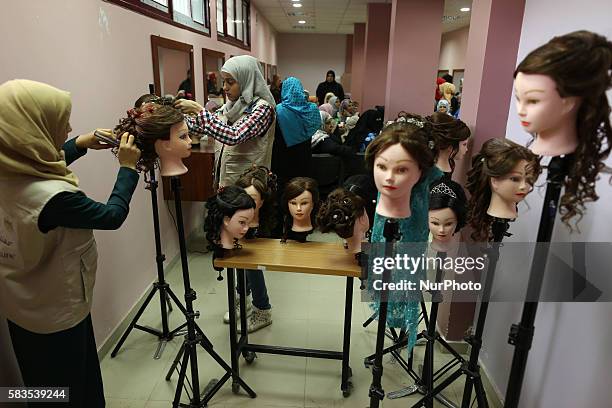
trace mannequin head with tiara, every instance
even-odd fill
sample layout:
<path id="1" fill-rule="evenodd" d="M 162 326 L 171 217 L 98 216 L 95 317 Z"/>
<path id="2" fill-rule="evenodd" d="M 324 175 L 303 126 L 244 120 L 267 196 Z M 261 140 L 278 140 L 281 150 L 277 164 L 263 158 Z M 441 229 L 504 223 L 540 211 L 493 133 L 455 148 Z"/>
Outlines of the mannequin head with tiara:
<path id="1" fill-rule="evenodd" d="M 494 218 L 513 220 L 518 216 L 517 206 L 531 190 L 540 173 L 539 158 L 525 147 L 506 139 L 490 139 L 483 144 L 479 153 L 472 158 L 472 166 L 468 173 L 466 188 L 470 193 L 468 221 L 473 230 L 472 238 L 477 241 L 487 241 L 491 238 L 490 229 Z"/>
<path id="2" fill-rule="evenodd" d="M 530 53 L 520 62 L 515 72 L 515 89 L 517 110 L 523 129 L 535 138 L 529 147 L 536 155 L 553 156 L 573 154 L 560 205 L 562 219 L 569 227 L 571 218 L 578 217 L 577 222 L 583 215 L 585 202 L 598 200 L 594 185 L 599 173 L 604 167 L 604 161 L 609 155 L 612 143 L 612 130 L 610 122 L 610 108 L 606 94 L 612 83 L 612 43 L 603 36 L 587 31 L 578 31 L 556 37 Z"/>
<path id="3" fill-rule="evenodd" d="M 187 169 L 182 162 L 182 159 L 188 157 L 191 153 L 191 139 L 182 113 L 172 105 L 172 100 L 157 97 L 150 95 L 142 95 L 135 104 L 135 108 L 130 109 L 127 114 L 114 129 L 114 134 L 121 134 L 127 131 L 135 136 L 135 143 L 142 152 L 141 158 L 137 164 L 138 171 L 147 171 L 155 166 L 156 159 L 160 159 L 160 171 L 162 176 L 175 176 L 186 173 Z"/>
<path id="4" fill-rule="evenodd" d="M 429 200 L 429 206 L 428 221 L 429 229 L 432 235 L 432 247 L 438 251 L 448 252 L 453 243 L 457 243 L 458 233 L 466 224 L 467 218 L 467 199 L 463 188 L 457 183 L 453 181 L 448 177 L 443 177 L 430 185 Z"/>
<path id="5" fill-rule="evenodd" d="M 361 243 L 365 239 L 367 231 L 369 230 L 370 224 L 364 201 L 361 197 L 342 187 L 340 187 L 331 192 L 328 196 L 326 200 L 322 203 L 317 215 L 317 223 L 321 232 L 325 233 L 333 231 L 340 237 L 345 239 L 347 243 L 347 249 L 352 253 L 357 253 L 361 251 Z"/>

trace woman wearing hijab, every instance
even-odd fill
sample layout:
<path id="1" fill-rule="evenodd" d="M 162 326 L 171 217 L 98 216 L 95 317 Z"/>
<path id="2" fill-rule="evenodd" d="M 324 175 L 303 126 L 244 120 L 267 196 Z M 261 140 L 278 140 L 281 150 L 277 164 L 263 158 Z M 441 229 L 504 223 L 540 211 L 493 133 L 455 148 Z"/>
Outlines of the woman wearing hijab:
<path id="1" fill-rule="evenodd" d="M 270 168 L 275 127 L 274 99 L 260 70 L 257 59 L 251 56 L 242 55 L 231 58 L 222 66 L 223 88 L 228 101 L 214 114 L 207 112 L 198 102 L 181 99 L 174 104 L 185 113 L 196 114 L 195 117 L 185 116 L 190 133 L 197 137 L 209 136 L 215 139 L 216 182 L 221 186 L 233 185 L 244 171 L 256 164 Z"/>
<path id="2" fill-rule="evenodd" d="M 324 153 L 333 155 L 348 159 L 354 158 L 356 150 L 348 146 L 343 145 L 340 136 L 335 132 L 335 124 L 333 119 L 326 111 L 320 111 L 320 129 L 311 137 L 312 153 Z"/>
<path id="3" fill-rule="evenodd" d="M 99 143 L 92 132 L 66 141 L 70 128 L 71 99 L 70 94 L 43 83 L 25 80 L 13 80 L 0 85 L 0 217 L 0 314 L 7 317 L 11 339 L 26 387 L 70 387 L 68 407 L 103 407 L 105 403 L 101 376 L 90 312 L 97 265 L 97 252 L 93 229 L 113 230 L 119 228 L 127 216 L 131 198 L 138 181 L 138 174 L 135 169 L 141 151 L 134 145 L 134 136 L 123 133 L 118 153 L 120 167 L 112 194 L 106 204 L 92 201 L 79 188 L 78 179 L 67 166 L 87 153 L 88 149 L 105 149 L 113 146 Z"/>
<path id="4" fill-rule="evenodd" d="M 327 93 L 331 92 L 341 100 L 345 99 L 345 94 L 342 85 L 335 81 L 335 72 L 332 70 L 328 70 L 326 76 L 326 80 L 318 85 L 316 92 L 316 95 L 320 105 L 325 104 L 325 98 Z"/>
<path id="5" fill-rule="evenodd" d="M 332 107 L 332 118 L 336 120 L 340 119 L 339 118 L 338 115 L 340 108 L 340 101 L 338 97 L 334 96 L 330 98 L 329 103 Z"/>
<path id="6" fill-rule="evenodd" d="M 372 109 L 364 112 L 359 118 L 354 128 L 350 130 L 346 138 L 345 144 L 358 150 L 365 140 L 369 133 L 377 134 L 382 130 L 383 124 L 383 113 L 378 109 Z"/>
<path id="7" fill-rule="evenodd" d="M 334 110 L 332 105 L 328 103 L 326 103 L 319 106 L 319 110 L 328 113 L 331 117 L 333 114 Z"/>
<path id="8" fill-rule="evenodd" d="M 277 116 L 276 137 L 274 142 L 272 164 L 272 171 L 277 175 L 279 188 L 278 197 L 282 196 L 285 184 L 292 178 L 309 176 L 311 152 L 310 139 L 320 126 L 321 122 L 319 112 L 315 105 L 305 100 L 303 87 L 300 81 L 294 77 L 289 77 L 283 82 L 282 91 L 282 101 L 276 108 Z"/>

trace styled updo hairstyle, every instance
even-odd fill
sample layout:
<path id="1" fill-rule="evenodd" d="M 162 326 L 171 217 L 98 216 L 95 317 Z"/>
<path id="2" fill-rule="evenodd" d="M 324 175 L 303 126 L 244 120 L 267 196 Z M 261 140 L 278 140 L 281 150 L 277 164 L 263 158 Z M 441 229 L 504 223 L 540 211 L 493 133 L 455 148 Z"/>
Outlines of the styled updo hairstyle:
<path id="1" fill-rule="evenodd" d="M 408 114 L 403 122 L 395 122 L 385 127 L 382 131 L 368 146 L 365 153 L 365 158 L 366 164 L 369 170 L 373 170 L 375 160 L 377 155 L 389 147 L 399 143 L 410 156 L 417 162 L 422 173 L 422 177 L 434 164 L 434 160 L 437 154 L 437 148 L 432 137 L 432 124 L 418 115 L 412 114 Z"/>
<path id="2" fill-rule="evenodd" d="M 370 228 L 372 228 L 374 220 L 376 204 L 378 193 L 372 174 L 367 175 L 365 174 L 357 174 L 347 178 L 342 185 L 342 187 L 360 197 L 364 203 L 365 209 L 368 215 L 370 223 Z"/>
<path id="3" fill-rule="evenodd" d="M 492 197 L 491 178 L 496 177 L 502 177 L 510 173 L 521 160 L 527 160 L 527 182 L 533 186 L 540 173 L 539 157 L 525 147 L 506 139 L 493 138 L 486 141 L 483 145 L 479 153 L 472 158 L 472 166 L 467 175 L 468 176 L 466 187 L 471 195 L 468 204 L 468 222 L 473 230 L 471 237 L 476 241 L 488 241 L 491 236 L 490 229 L 493 219 L 487 212 Z"/>
<path id="4" fill-rule="evenodd" d="M 436 210 L 450 208 L 454 213 L 457 219 L 457 225 L 454 232 L 458 232 L 467 224 L 467 198 L 462 186 L 449 178 L 451 177 L 443 177 L 430 185 L 429 202 L 429 210 Z"/>
<path id="5" fill-rule="evenodd" d="M 236 186 L 227 186 L 229 187 L 220 188 L 216 195 L 210 197 L 206 203 L 207 212 L 203 227 L 208 244 L 207 248 L 212 251 L 216 251 L 220 246 L 219 244 L 224 217 L 232 217 L 238 210 L 255 209 L 255 202 L 246 192 L 243 188 Z"/>
<path id="6" fill-rule="evenodd" d="M 127 117 L 120 120 L 120 123 L 114 128 L 113 133 L 119 138 L 125 131 L 135 136 L 135 145 L 141 150 L 141 156 L 135 166 L 138 171 L 147 171 L 155 166 L 157 155 L 155 151 L 155 141 L 160 140 L 169 140 L 170 136 L 170 130 L 173 125 L 179 123 L 184 120 L 184 114 L 173 106 L 174 101 L 168 98 L 152 97 L 149 95 L 144 95 L 136 101 L 135 105 L 141 102 L 138 106 L 127 111 Z M 117 153 L 118 148 L 114 148 L 114 152 Z"/>
<path id="7" fill-rule="evenodd" d="M 428 122 L 432 124 L 432 134 L 438 153 L 450 147 L 451 151 L 449 158 L 449 164 L 451 168 L 451 175 L 454 171 L 455 167 L 455 163 L 454 159 L 459 151 L 460 142 L 467 140 L 471 134 L 470 130 L 464 122 L 445 113 L 436 112 L 426 118 Z"/>
<path id="8" fill-rule="evenodd" d="M 310 215 L 313 228 L 316 228 L 316 216 L 318 207 L 319 199 L 318 183 L 314 179 L 307 177 L 297 177 L 290 180 L 286 185 L 282 196 L 282 200 L 284 219 L 283 237 L 286 237 L 287 232 L 292 228 L 293 219 L 292 218 L 289 209 L 289 201 L 297 197 L 305 191 L 309 191 L 312 195 L 313 207 L 312 211 Z"/>
<path id="9" fill-rule="evenodd" d="M 353 234 L 354 226 L 357 219 L 364 214 L 365 208 L 365 203 L 363 199 L 357 195 L 341 187 L 332 191 L 321 205 L 317 214 L 316 220 L 321 232 L 325 233 L 333 231 L 340 237 L 345 239 L 350 238 Z"/>
<path id="10" fill-rule="evenodd" d="M 262 166 L 254 165 L 242 174 L 236 182 L 235 185 L 244 189 L 253 186 L 260 194 L 263 202 L 262 206 L 259 210 L 259 230 L 260 236 L 266 237 L 271 235 L 273 230 L 277 224 L 276 209 L 277 176 L 266 167 Z"/>
<path id="11" fill-rule="evenodd" d="M 609 155 L 612 143 L 612 130 L 610 122 L 610 107 L 605 93 L 612 85 L 612 43 L 603 36 L 583 30 L 556 37 L 527 55 L 517 67 L 514 76 L 519 73 L 547 75 L 555 81 L 560 97 L 580 97 L 581 101 L 577 116 L 576 126 L 579 144 L 575 152 L 569 174 L 566 179 L 564 193 L 560 201 L 560 212 L 562 221 L 571 229 L 569 222 L 574 216 L 578 216 L 576 223 L 582 218 L 584 211 L 584 203 L 599 199 L 594 188 L 598 173 L 605 167 L 603 162 Z"/>

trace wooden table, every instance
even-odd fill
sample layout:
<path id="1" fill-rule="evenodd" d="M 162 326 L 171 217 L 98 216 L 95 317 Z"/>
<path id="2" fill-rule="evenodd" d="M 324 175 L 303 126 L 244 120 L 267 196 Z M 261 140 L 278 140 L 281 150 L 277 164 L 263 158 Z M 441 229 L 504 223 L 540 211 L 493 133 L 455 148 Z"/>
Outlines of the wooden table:
<path id="1" fill-rule="evenodd" d="M 243 242 L 243 249 L 231 251 L 226 257 L 214 259 L 214 267 L 227 268 L 227 280 L 230 329 L 231 366 L 236 376 L 240 375 L 238 360 L 241 354 L 249 364 L 255 359 L 255 352 L 264 353 L 339 360 L 342 360 L 342 374 L 341 391 L 346 398 L 350 395 L 352 371 L 349 364 L 350 339 L 354 277 L 361 277 L 361 270 L 352 254 L 348 253 L 339 243 L 327 243 L 313 242 L 299 243 L 291 241 L 283 244 L 276 239 L 257 239 Z M 268 345 L 252 344 L 248 342 L 246 311 L 246 285 L 244 269 L 257 269 L 268 271 L 338 276 L 346 277 L 343 346 L 341 352 L 335 351 L 286 347 Z M 240 310 L 241 338 L 237 339 L 235 307 L 235 292 L 234 269 L 238 269 L 238 278 L 243 284 L 239 285 L 240 295 Z M 236 394 L 240 387 L 235 380 L 232 385 L 232 389 Z"/>

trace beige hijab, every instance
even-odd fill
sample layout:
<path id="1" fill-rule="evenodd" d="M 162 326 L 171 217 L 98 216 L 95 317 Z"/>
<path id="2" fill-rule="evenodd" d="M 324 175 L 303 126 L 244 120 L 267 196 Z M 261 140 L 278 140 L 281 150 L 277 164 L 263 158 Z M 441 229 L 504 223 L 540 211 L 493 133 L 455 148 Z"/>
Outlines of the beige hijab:
<path id="1" fill-rule="evenodd" d="M 63 180 L 78 187 L 78 179 L 67 167 L 63 155 L 62 146 L 66 139 L 71 109 L 70 94 L 46 84 L 28 80 L 12 80 L 0 85 L 0 179 L 7 179 L 26 175 L 44 179 Z"/>

